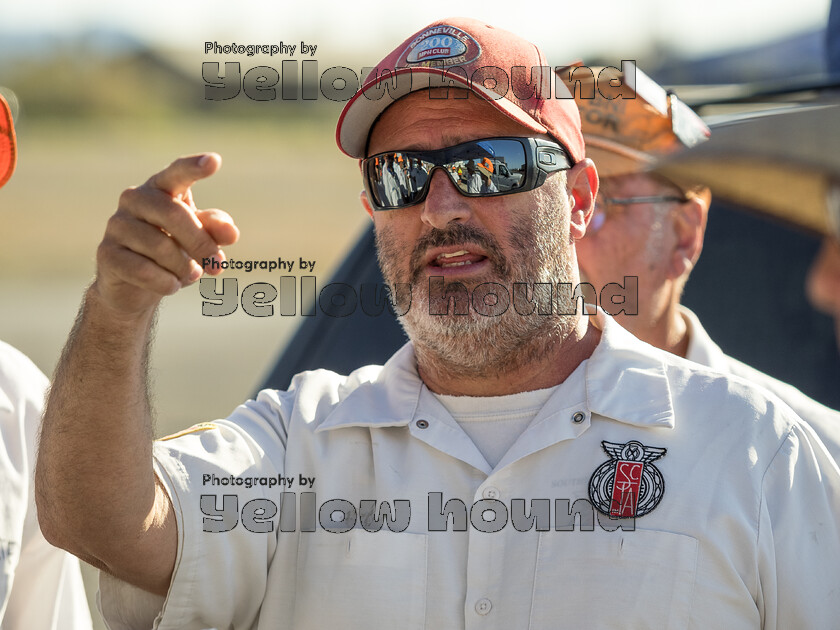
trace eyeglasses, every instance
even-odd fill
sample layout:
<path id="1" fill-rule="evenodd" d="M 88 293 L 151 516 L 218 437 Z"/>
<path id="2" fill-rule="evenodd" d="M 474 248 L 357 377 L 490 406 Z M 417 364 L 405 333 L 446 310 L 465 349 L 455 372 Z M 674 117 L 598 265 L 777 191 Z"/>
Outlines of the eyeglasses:
<path id="1" fill-rule="evenodd" d="M 688 200 L 684 196 L 670 195 L 655 195 L 651 196 L 643 196 L 619 198 L 604 197 L 597 196 L 594 207 L 594 213 L 590 223 L 590 231 L 598 231 L 603 225 L 608 213 L 607 208 L 612 205 L 619 206 L 625 206 L 637 204 L 658 203 L 683 203 Z"/>
<path id="2" fill-rule="evenodd" d="M 385 152 L 363 159 L 362 166 L 365 190 L 375 209 L 386 210 L 408 207 L 421 203 L 426 198 L 434 170 L 438 168 L 442 169 L 459 192 L 466 197 L 481 197 L 496 196 L 532 190 L 542 185 L 550 173 L 571 168 L 572 161 L 564 147 L 548 140 L 519 137 L 500 137 L 476 140 L 436 150 L 426 151 L 395 151 Z"/>
<path id="3" fill-rule="evenodd" d="M 644 196 L 621 198 L 605 198 L 604 200 L 606 204 L 617 205 L 627 205 L 649 203 L 672 202 L 677 202 L 681 203 L 687 200 L 683 197 L 672 195 L 657 195 L 655 196 Z"/>

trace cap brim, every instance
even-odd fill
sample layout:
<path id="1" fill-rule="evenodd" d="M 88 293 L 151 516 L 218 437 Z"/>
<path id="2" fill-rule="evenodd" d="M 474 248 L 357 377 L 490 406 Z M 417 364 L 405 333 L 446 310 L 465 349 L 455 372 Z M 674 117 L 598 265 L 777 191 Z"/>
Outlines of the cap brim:
<path id="1" fill-rule="evenodd" d="M 368 80 L 348 103 L 339 119 L 336 130 L 336 141 L 341 151 L 350 157 L 359 158 L 365 157 L 368 134 L 377 118 L 392 104 L 398 99 L 412 92 L 428 89 L 432 87 L 449 87 L 451 82 L 470 91 L 491 104 L 501 112 L 528 129 L 537 133 L 548 133 L 547 128 L 541 124 L 515 104 L 481 85 L 470 82 L 450 69 L 445 70 L 425 67 L 398 68 L 392 75 L 398 77 L 408 74 L 409 82 L 396 80 L 397 90 L 391 92 L 384 88 L 378 98 L 371 98 L 369 94 L 375 86 L 382 84 L 383 78 Z M 446 76 L 447 85 L 442 86 L 440 78 Z"/>
<path id="2" fill-rule="evenodd" d="M 829 235 L 831 231 L 827 198 L 832 182 L 840 179 L 840 156 L 835 148 L 840 145 L 840 105 L 834 95 L 826 95 L 826 99 L 809 104 L 782 107 L 721 119 L 712 124 L 713 135 L 710 141 L 666 160 L 657 166 L 657 171 L 672 179 L 684 177 L 709 186 L 715 198 L 726 200 L 812 232 Z"/>
<path id="3" fill-rule="evenodd" d="M 751 158 L 731 158 L 724 161 L 707 160 L 699 158 L 661 165 L 656 171 L 677 182 L 689 181 L 700 182 L 709 187 L 714 198 L 725 200 L 788 224 L 802 228 L 810 232 L 825 235 L 831 234 L 827 204 L 830 179 L 824 172 L 794 164 Z"/>
<path id="4" fill-rule="evenodd" d="M 650 170 L 656 163 L 655 157 L 647 153 L 635 150 L 612 140 L 596 136 L 588 135 L 586 139 L 586 157 L 594 161 L 599 177 L 611 177 Z"/>

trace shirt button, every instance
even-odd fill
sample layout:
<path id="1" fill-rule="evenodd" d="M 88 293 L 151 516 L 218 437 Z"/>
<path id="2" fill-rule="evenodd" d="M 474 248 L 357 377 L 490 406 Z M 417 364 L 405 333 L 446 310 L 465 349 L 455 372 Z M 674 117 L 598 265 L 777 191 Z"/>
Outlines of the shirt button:
<path id="1" fill-rule="evenodd" d="M 572 421 L 577 424 L 581 423 L 585 420 L 585 416 L 586 417 L 584 413 L 580 411 L 574 413 L 572 417 Z"/>
<path id="2" fill-rule="evenodd" d="M 494 487 L 486 487 L 483 491 L 482 496 L 486 499 L 498 499 L 500 495 L 500 491 Z"/>
<path id="3" fill-rule="evenodd" d="M 420 419 L 415 422 L 416 426 L 420 429 L 425 429 L 429 427 L 429 422 L 424 419 Z"/>
<path id="4" fill-rule="evenodd" d="M 476 602 L 475 607 L 475 611 L 480 615 L 487 615 L 491 610 L 492 606 L 492 602 L 487 598 L 481 598 Z"/>

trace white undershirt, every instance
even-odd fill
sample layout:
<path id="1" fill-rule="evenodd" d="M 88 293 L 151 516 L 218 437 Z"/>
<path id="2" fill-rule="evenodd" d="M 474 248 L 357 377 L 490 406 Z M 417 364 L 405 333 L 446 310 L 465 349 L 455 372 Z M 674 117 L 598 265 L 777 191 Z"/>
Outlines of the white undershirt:
<path id="1" fill-rule="evenodd" d="M 580 391 L 585 391 L 585 379 L 587 360 L 580 363 L 564 382 L 549 388 L 501 396 L 486 397 L 455 396 L 432 393 L 474 443 L 489 465 L 494 468 L 533 420 L 548 400 L 559 390 L 579 397 Z"/>
<path id="2" fill-rule="evenodd" d="M 494 468 L 531 422 L 542 407 L 560 385 L 554 387 L 509 395 L 490 397 L 457 396 L 434 394 L 462 429 L 471 439 L 491 467 Z"/>

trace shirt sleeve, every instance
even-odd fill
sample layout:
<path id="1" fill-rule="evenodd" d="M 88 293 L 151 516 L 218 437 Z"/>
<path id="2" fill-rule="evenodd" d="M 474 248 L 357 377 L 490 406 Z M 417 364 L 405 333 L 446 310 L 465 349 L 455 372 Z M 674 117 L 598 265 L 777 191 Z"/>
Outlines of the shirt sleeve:
<path id="1" fill-rule="evenodd" d="M 284 418 L 294 402 L 293 393 L 264 390 L 256 399 L 240 406 L 225 420 L 201 424 L 157 442 L 154 448 L 156 472 L 172 500 L 178 531 L 178 550 L 172 582 L 165 598 L 153 596 L 107 575 L 100 574 L 99 607 L 110 630 L 123 630 L 153 627 L 157 629 L 251 628 L 256 621 L 265 592 L 269 565 L 276 546 L 287 432 Z"/>
<path id="2" fill-rule="evenodd" d="M 15 570 L 18 565 L 24 518 L 26 510 L 28 454 L 24 440 L 22 418 L 16 412 L 12 402 L 9 398 L 2 383 L 0 383 L 0 507 L 0 586 L 0 623 L 4 618 L 14 580 Z"/>
<path id="3" fill-rule="evenodd" d="M 2 627 L 11 630 L 35 628 L 46 630 L 91 630 L 92 623 L 78 559 L 68 553 L 49 544 L 43 536 L 38 526 L 33 507 L 32 516 L 33 524 L 25 523 L 19 564 L 15 572 L 15 579 Z"/>
<path id="4" fill-rule="evenodd" d="M 21 523 L 18 560 L 8 575 L 13 577 L 4 614 L 0 604 L 0 620 L 4 629 L 13 630 L 35 628 L 46 630 L 70 629 L 75 630 L 91 630 L 92 623 L 78 560 L 68 553 L 49 544 L 43 536 L 38 523 L 35 503 L 33 473 L 35 461 L 37 436 L 48 380 L 26 356 L 0 341 L 0 383 L 6 406 L 0 413 L 12 415 L 12 431 L 5 418 L 0 420 L 7 427 L 0 432 L 0 453 L 5 452 L 8 461 L 18 462 L 19 486 L 24 494 L 17 506 L 11 502 L 11 517 Z M 9 483 L 9 479 L 0 479 L 0 488 Z M 5 469 L 0 465 L 0 478 Z"/>
<path id="5" fill-rule="evenodd" d="M 840 563 L 840 473 L 835 462 L 807 424 L 798 422 L 788 434 L 764 475 L 760 505 L 758 543 L 759 553 L 759 605 L 765 630 L 792 628 L 826 628 L 835 626 L 840 615 L 840 585 L 837 568 Z"/>

